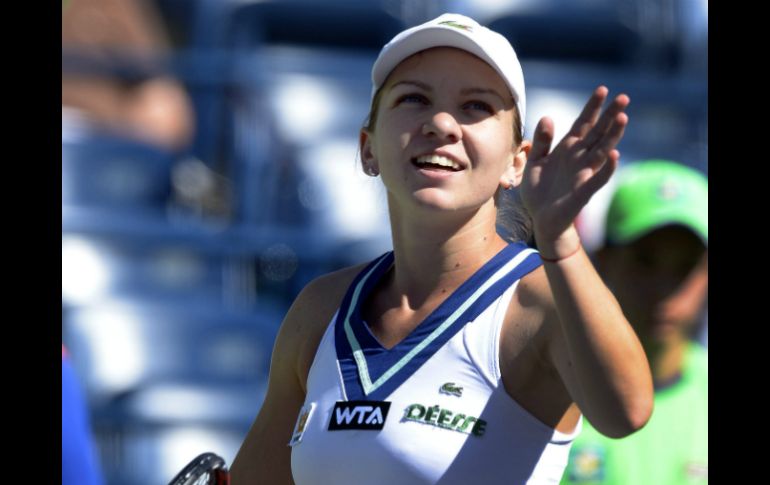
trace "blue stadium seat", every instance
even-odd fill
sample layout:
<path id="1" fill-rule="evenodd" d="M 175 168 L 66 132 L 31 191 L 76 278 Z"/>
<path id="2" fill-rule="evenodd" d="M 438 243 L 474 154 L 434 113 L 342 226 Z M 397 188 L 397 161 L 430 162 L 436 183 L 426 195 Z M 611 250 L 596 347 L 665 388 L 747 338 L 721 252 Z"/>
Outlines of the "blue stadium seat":
<path id="1" fill-rule="evenodd" d="M 171 190 L 171 168 L 176 159 L 175 155 L 147 144 L 113 136 L 103 134 L 91 135 L 76 139 L 62 140 L 62 205 L 67 206 L 78 206 L 95 207 L 118 210 L 133 210 L 160 213 L 164 212 Z"/>

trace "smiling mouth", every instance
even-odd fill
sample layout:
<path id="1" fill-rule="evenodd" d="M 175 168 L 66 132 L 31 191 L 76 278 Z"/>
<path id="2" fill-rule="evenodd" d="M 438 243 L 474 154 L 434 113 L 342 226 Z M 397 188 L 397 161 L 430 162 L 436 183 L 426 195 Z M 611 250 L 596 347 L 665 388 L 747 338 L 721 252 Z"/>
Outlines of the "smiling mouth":
<path id="1" fill-rule="evenodd" d="M 462 167 L 456 162 L 448 158 L 438 155 L 426 155 L 414 158 L 411 160 L 414 165 L 420 169 L 435 170 L 439 170 L 455 172 L 462 170 Z"/>

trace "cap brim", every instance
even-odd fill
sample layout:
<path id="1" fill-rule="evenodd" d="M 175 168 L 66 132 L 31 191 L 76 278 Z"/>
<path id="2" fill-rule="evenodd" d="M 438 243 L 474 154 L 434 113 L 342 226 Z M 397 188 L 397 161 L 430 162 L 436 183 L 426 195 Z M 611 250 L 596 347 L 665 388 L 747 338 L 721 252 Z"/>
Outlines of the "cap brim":
<path id="1" fill-rule="evenodd" d="M 681 226 L 695 234 L 703 243 L 707 248 L 708 244 L 708 231 L 707 226 L 704 226 L 700 217 L 694 217 L 688 214 L 677 213 L 664 215 L 656 214 L 652 216 L 636 217 L 631 217 L 625 222 L 606 235 L 609 243 L 614 244 L 626 244 L 637 240 L 658 229 L 668 226 Z"/>

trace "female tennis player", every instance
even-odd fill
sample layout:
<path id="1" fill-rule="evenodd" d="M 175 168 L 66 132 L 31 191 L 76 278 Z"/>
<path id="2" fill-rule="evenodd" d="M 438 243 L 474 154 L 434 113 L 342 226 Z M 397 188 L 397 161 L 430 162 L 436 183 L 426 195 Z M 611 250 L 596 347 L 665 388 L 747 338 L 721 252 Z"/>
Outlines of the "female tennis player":
<path id="1" fill-rule="evenodd" d="M 275 343 L 266 399 L 231 468 L 232 484 L 525 484 L 558 483 L 566 465 L 570 446 L 585 416 L 603 435 L 620 438 L 640 429 L 651 416 L 653 391 L 650 372 L 642 347 L 612 294 L 602 282 L 582 247 L 573 222 L 580 210 L 615 171 L 620 154 L 615 148 L 625 130 L 629 97 L 620 94 L 601 112 L 609 90 L 597 87 L 567 135 L 552 149 L 553 121 L 542 117 L 531 142 L 522 140 L 525 100 L 523 75 L 514 50 L 504 37 L 463 16 L 449 13 L 400 33 L 383 48 L 372 69 L 373 98 L 369 121 L 360 133 L 361 162 L 367 175 L 380 176 L 387 191 L 393 250 L 370 262 L 320 277 L 302 290 L 287 315 Z M 496 231 L 502 201 L 515 186 L 531 221 L 538 252 L 520 241 L 506 241 Z"/>

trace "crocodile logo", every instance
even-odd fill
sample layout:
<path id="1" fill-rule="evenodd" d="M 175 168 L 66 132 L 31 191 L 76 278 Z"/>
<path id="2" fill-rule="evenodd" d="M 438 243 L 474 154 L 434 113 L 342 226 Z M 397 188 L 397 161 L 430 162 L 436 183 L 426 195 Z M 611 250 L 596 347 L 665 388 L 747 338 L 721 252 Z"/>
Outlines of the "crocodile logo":
<path id="1" fill-rule="evenodd" d="M 441 386 L 439 391 L 445 394 L 454 395 L 458 397 L 462 397 L 463 387 L 459 386 L 452 382 L 447 382 Z"/>
<path id="2" fill-rule="evenodd" d="M 464 25 L 454 21 L 444 21 L 439 23 L 439 25 L 445 25 L 463 30 L 470 32 L 474 31 L 473 30 L 471 26 Z"/>

